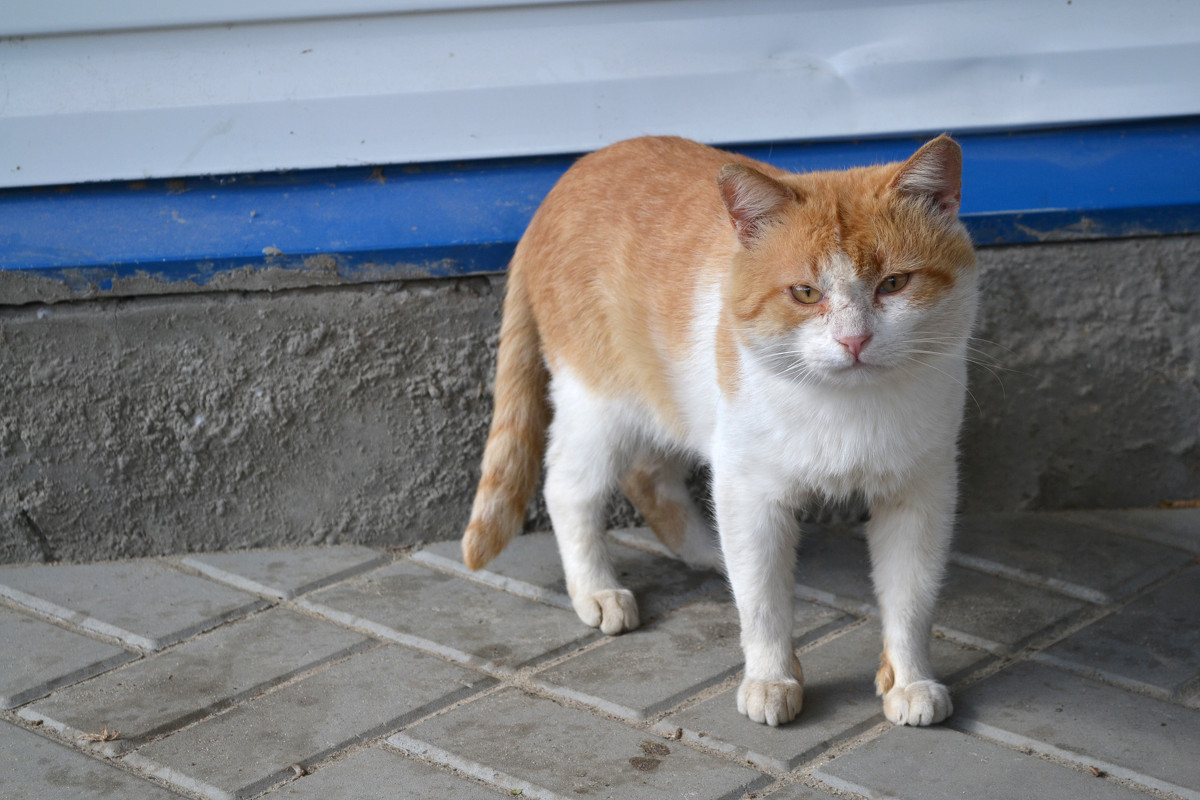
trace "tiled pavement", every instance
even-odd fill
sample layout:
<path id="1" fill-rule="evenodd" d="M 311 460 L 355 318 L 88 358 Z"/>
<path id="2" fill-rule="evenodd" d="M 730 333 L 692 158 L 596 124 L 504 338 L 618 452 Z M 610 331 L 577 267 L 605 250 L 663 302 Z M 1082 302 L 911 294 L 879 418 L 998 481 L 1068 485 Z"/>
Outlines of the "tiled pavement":
<path id="1" fill-rule="evenodd" d="M 933 729 L 896 729 L 884 720 L 871 685 L 880 647 L 861 534 L 852 528 L 809 528 L 797 570 L 795 639 L 808 679 L 801 719 L 774 730 L 739 717 L 733 699 L 741 665 L 735 612 L 720 576 L 688 569 L 658 553 L 645 531 L 618 531 L 611 546 L 625 580 L 639 597 L 645 625 L 633 633 L 611 639 L 583 626 L 570 610 L 551 536 L 522 536 L 484 572 L 469 575 L 459 564 L 456 541 L 398 554 L 352 546 L 213 554 L 115 563 L 0 567 L 0 786 L 2 798 L 443 798 L 860 798 L 1200 798 L 1200 510 L 979 516 L 962 519 L 939 616 L 934 654 L 939 674 L 951 683 L 957 713 Z"/>

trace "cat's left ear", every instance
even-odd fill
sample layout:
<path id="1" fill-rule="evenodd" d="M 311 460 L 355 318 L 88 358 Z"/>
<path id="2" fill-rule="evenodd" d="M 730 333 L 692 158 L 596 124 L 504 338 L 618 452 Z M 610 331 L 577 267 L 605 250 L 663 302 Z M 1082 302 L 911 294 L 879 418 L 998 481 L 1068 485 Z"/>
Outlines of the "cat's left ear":
<path id="1" fill-rule="evenodd" d="M 924 145 L 903 164 L 890 183 L 891 188 L 902 193 L 927 199 L 944 215 L 953 219 L 958 214 L 961 198 L 962 151 L 959 145 L 949 136 L 942 134 Z"/>

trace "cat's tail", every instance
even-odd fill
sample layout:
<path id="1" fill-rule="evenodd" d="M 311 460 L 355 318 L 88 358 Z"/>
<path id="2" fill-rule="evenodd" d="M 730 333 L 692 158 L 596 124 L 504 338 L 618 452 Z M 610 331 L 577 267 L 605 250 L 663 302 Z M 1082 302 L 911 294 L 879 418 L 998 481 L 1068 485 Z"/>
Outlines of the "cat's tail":
<path id="1" fill-rule="evenodd" d="M 516 257 L 510 269 L 503 310 L 494 393 L 495 402 L 490 432 L 482 459 L 481 474 L 469 522 L 462 539 L 463 561 L 472 570 L 481 568 L 498 555 L 523 526 L 527 504 L 536 488 L 550 417 L 550 409 L 547 397 L 548 373 L 541 356 L 540 337 Z"/>

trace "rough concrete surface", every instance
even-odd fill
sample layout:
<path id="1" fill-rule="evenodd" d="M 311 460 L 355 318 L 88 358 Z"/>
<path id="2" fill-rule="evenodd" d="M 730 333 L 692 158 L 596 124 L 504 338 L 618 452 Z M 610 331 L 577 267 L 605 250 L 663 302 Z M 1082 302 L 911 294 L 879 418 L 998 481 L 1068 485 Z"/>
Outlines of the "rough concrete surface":
<path id="1" fill-rule="evenodd" d="M 984 361 L 971 375 L 972 400 L 968 400 L 962 451 L 964 508 L 971 511 L 1150 506 L 1163 500 L 1200 498 L 1200 235 L 981 249 L 982 291 L 977 340 Z"/>
<path id="2" fill-rule="evenodd" d="M 497 336 L 499 297 L 493 280 L 475 279 L 346 289 L 186 296 L 8 308 L 0 316 L 0 557 L 2 561 L 100 558 L 284 544 L 309 544 L 351 540 L 390 545 L 456 534 L 465 516 L 490 411 L 488 387 Z"/>
<path id="3" fill-rule="evenodd" d="M 457 537 L 468 513 L 491 407 L 490 391 L 504 279 L 479 277 L 417 282 L 197 294 L 17 306 L 13 295 L 0 296 L 0 562 L 95 559 L 258 546 L 327 543 L 400 544 Z M 1200 494 L 1200 235 L 987 248 L 978 253 L 984 290 L 964 435 L 961 504 L 965 512 L 1143 506 Z M 535 511 L 530 527 L 546 526 L 545 513 Z M 612 522 L 631 521 L 625 509 Z"/>

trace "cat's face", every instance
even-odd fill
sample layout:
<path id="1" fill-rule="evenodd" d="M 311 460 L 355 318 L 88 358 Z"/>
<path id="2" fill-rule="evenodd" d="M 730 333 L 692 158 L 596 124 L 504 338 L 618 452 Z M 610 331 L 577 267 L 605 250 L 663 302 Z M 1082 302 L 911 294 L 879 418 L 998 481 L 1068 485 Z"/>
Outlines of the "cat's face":
<path id="1" fill-rule="evenodd" d="M 743 227 L 733 218 L 743 245 L 735 261 L 727 298 L 744 346 L 767 370 L 797 383 L 855 385 L 899 373 L 961 348 L 973 321 L 975 298 L 973 255 L 968 236 L 957 219 L 958 174 L 939 161 L 930 167 L 926 150 L 933 147 L 935 160 L 947 158 L 937 139 L 906 164 L 830 173 L 818 173 L 741 187 L 745 202 L 749 192 L 760 209 L 773 206 L 766 216 L 749 217 Z M 907 171 L 918 169 L 921 192 L 913 192 L 903 184 Z M 758 178 L 741 174 L 746 181 L 757 182 Z"/>

